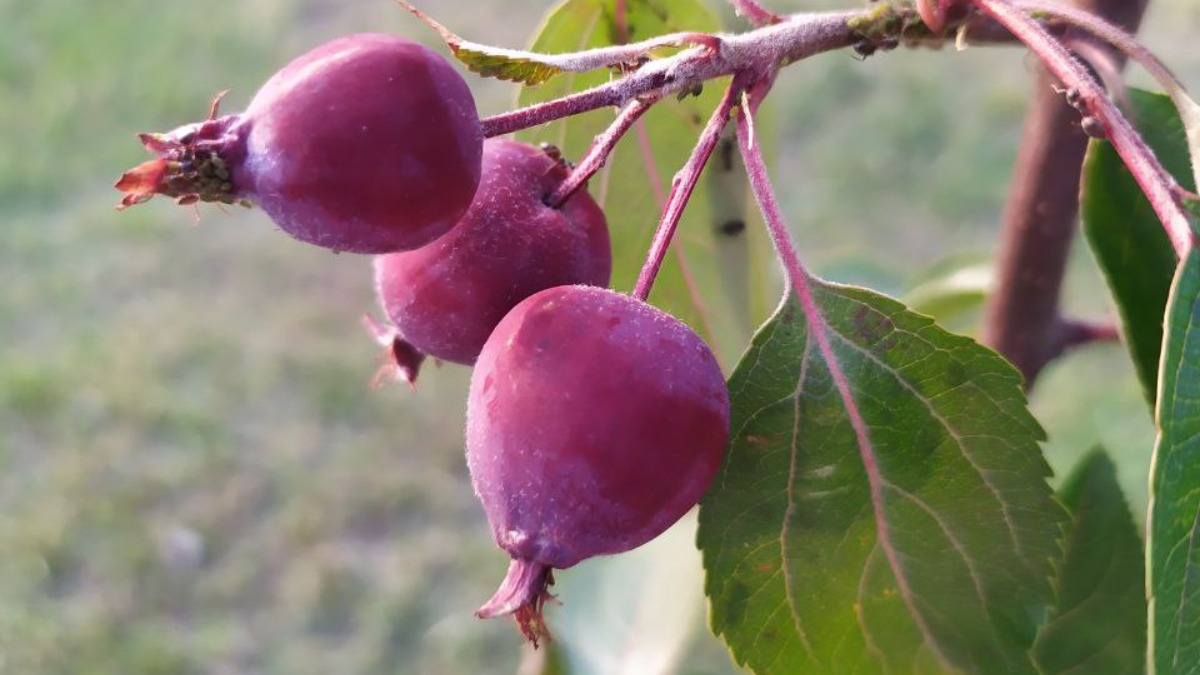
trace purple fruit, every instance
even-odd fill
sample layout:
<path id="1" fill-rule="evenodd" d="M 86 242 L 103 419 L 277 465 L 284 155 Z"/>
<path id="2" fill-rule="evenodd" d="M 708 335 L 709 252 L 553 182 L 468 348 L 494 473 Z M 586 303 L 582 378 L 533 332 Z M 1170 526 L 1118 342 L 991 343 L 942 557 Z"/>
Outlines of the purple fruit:
<path id="1" fill-rule="evenodd" d="M 473 364 L 489 335 L 509 310 L 526 297 L 550 287 L 574 284 L 607 286 L 611 270 L 611 250 L 605 216 L 586 191 L 579 191 L 555 209 L 544 202 L 568 174 L 564 165 L 531 145 L 505 140 L 489 140 L 484 143 L 482 183 L 467 214 L 451 232 L 420 249 L 375 257 L 376 289 L 381 305 L 403 339 L 418 351 L 446 361 Z"/>
<path id="2" fill-rule="evenodd" d="M 119 208 L 135 205 L 158 193 L 177 198 L 181 202 L 257 203 L 281 228 L 298 239 L 337 251 L 380 253 L 417 248 L 448 232 L 467 210 L 479 182 L 482 136 L 472 94 L 458 72 L 440 55 L 417 43 L 386 34 L 356 34 L 333 40 L 293 60 L 262 86 L 245 112 L 217 117 L 216 101 L 208 119 L 164 134 L 141 134 L 143 144 L 158 157 L 124 174 L 116 187 L 126 193 Z"/>
<path id="3" fill-rule="evenodd" d="M 729 433 L 729 395 L 717 361 L 702 340 L 682 322 L 641 301 L 604 289 L 571 285 L 542 291 L 517 305 L 498 325 L 481 352 L 472 377 L 468 404 L 467 457 L 475 489 L 488 515 L 497 544 L 513 557 L 508 574 L 495 596 L 476 613 L 483 618 L 514 613 L 524 633 L 535 643 L 544 630 L 540 612 L 554 568 L 567 568 L 587 558 L 630 550 L 659 535 L 696 504 L 714 477 L 723 456 Z"/>

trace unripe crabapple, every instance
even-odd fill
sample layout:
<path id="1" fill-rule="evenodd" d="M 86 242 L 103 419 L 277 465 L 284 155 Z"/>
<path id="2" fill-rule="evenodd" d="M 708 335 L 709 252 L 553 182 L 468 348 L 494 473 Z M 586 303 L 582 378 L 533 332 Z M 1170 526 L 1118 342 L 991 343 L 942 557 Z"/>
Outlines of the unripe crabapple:
<path id="1" fill-rule="evenodd" d="M 162 134 L 140 134 L 143 144 L 158 157 L 124 174 L 116 187 L 125 193 L 119 209 L 142 202 L 159 193 L 186 202 L 256 203 L 285 231 L 300 240 L 337 251 L 379 253 L 418 248 L 447 232 L 466 211 L 479 183 L 482 135 L 473 98 L 464 80 L 444 58 L 424 46 L 396 36 L 367 33 L 337 38 L 295 59 L 264 83 L 244 112 L 218 117 L 216 100 L 207 120 Z"/>
<path id="2" fill-rule="evenodd" d="M 722 460 L 729 433 L 729 396 L 718 362 L 703 341 L 682 322 L 639 300 L 605 289 L 567 285 L 543 291 L 521 302 L 500 322 L 482 350 L 472 376 L 468 401 L 467 458 L 474 486 L 486 510 L 497 544 L 513 558 L 506 578 L 494 597 L 476 613 L 483 618 L 514 614 L 527 637 L 534 642 L 545 632 L 540 614 L 553 568 L 568 568 L 589 557 L 631 550 L 658 536 L 696 504 L 713 479 Z"/>

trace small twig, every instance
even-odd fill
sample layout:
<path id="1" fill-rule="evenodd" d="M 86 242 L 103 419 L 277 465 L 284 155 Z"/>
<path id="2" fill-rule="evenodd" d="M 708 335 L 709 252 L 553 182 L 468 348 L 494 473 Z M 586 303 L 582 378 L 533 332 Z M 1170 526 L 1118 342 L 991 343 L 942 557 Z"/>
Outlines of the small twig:
<path id="1" fill-rule="evenodd" d="M 659 224 L 648 251 L 646 260 L 631 295 L 643 301 L 647 298 L 660 268 L 679 221 L 702 172 L 704 167 L 712 153 L 728 120 L 730 112 L 737 104 L 742 86 L 742 77 L 735 76 L 720 103 L 705 126 L 691 155 L 672 181 L 672 187 Z"/>
<path id="2" fill-rule="evenodd" d="M 1028 46 L 1065 85 L 1076 90 L 1080 107 L 1100 125 L 1093 128 L 1109 140 L 1144 193 L 1162 224 L 1178 256 L 1183 259 L 1193 247 L 1193 235 L 1186 212 L 1179 198 L 1179 187 L 1175 180 L 1162 166 L 1153 153 L 1079 61 L 1038 23 L 1008 0 L 971 0 L 981 9 L 1003 24 Z"/>
<path id="3" fill-rule="evenodd" d="M 663 97 L 689 90 L 699 83 L 741 72 L 761 72 L 820 53 L 850 46 L 862 37 L 847 24 L 853 19 L 867 17 L 870 11 L 857 11 L 793 15 L 783 22 L 740 34 L 717 36 L 719 48 L 708 46 L 690 48 L 668 57 L 652 60 L 625 76 L 578 93 L 486 118 L 480 122 L 485 137 L 498 136 L 607 106 L 622 106 L 634 99 L 648 95 Z"/>
<path id="4" fill-rule="evenodd" d="M 439 34 L 450 49 L 461 57 L 465 53 L 482 56 L 497 57 L 517 62 L 538 64 L 557 71 L 568 72 L 585 72 L 602 68 L 634 63 L 659 48 L 700 45 L 715 49 L 720 45 L 711 34 L 696 32 L 680 32 L 657 36 L 637 43 L 610 45 L 573 52 L 550 54 L 502 48 L 466 40 L 404 0 L 394 0 Z"/>
<path id="5" fill-rule="evenodd" d="M 616 144 L 632 126 L 658 99 L 645 98 L 632 101 L 623 108 L 609 127 L 594 139 L 588 150 L 564 181 L 546 200 L 548 205 L 555 208 L 559 207 L 587 182 L 594 173 L 603 167 Z"/>
<path id="6" fill-rule="evenodd" d="M 1077 319 L 1060 319 L 1056 324 L 1056 331 L 1055 357 L 1068 350 L 1075 347 L 1095 342 L 1112 342 L 1120 340 L 1120 333 L 1116 325 L 1111 322 L 1096 322 Z"/>
<path id="7" fill-rule="evenodd" d="M 625 97 L 617 81 L 555 99 L 481 119 L 481 127 L 485 138 L 492 138 L 604 107 L 622 105 Z"/>

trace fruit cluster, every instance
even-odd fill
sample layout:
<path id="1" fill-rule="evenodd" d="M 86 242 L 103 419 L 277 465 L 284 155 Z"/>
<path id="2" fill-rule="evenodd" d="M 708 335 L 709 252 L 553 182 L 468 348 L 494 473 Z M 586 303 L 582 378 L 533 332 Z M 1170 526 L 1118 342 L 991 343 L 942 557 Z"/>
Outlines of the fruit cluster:
<path id="1" fill-rule="evenodd" d="M 609 290 L 611 251 L 605 215 L 584 189 L 555 204 L 548 201 L 571 171 L 557 154 L 510 140 L 484 140 L 472 95 L 455 68 L 432 50 L 394 36 L 360 33 L 334 40 L 294 60 L 266 82 L 243 113 L 218 116 L 216 101 L 208 119 L 161 134 L 141 134 L 142 143 L 157 157 L 124 174 L 116 186 L 125 194 L 120 209 L 162 194 L 187 204 L 203 201 L 258 204 L 280 228 L 298 239 L 333 250 L 373 254 L 378 297 L 391 325 L 373 327 L 390 349 L 400 376 L 412 383 L 425 356 L 473 366 L 467 413 L 466 455 L 476 493 L 485 507 L 497 544 L 514 558 L 501 588 L 477 613 L 484 617 L 515 614 L 523 631 L 534 643 L 545 632 L 540 612 L 554 568 L 567 568 L 589 557 L 626 551 L 655 538 L 695 505 L 717 472 L 728 438 L 729 400 L 722 373 L 710 349 L 685 324 L 638 299 Z"/>

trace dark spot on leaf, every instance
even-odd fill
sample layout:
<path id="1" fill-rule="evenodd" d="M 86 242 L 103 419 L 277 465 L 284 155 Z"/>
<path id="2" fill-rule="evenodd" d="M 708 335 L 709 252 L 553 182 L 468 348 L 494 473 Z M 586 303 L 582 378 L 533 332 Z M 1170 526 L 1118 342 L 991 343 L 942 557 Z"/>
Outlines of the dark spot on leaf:
<path id="1" fill-rule="evenodd" d="M 736 627 L 744 621 L 746 608 L 750 593 L 745 584 L 735 579 L 731 582 L 723 596 L 725 608 L 722 616 L 726 624 L 732 628 Z"/>
<path id="2" fill-rule="evenodd" d="M 895 327 L 892 321 L 887 317 L 874 311 L 870 307 L 863 306 L 856 311 L 853 318 L 855 333 L 866 345 L 871 346 L 882 343 L 884 352 L 895 345 L 894 332 Z"/>

